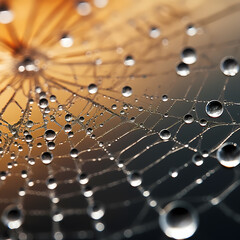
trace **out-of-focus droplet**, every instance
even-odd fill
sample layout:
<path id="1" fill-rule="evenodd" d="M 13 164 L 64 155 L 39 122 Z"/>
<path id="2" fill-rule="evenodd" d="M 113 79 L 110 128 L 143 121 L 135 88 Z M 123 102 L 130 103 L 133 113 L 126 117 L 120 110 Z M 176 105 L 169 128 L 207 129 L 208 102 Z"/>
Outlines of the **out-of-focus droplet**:
<path id="1" fill-rule="evenodd" d="M 185 239 L 190 237 L 194 234 L 197 229 L 198 225 L 198 217 L 197 213 L 192 206 L 185 202 L 181 201 L 176 201 L 170 203 L 164 208 L 162 213 L 160 214 L 159 221 L 160 226 L 163 231 L 168 237 L 176 239 Z"/>

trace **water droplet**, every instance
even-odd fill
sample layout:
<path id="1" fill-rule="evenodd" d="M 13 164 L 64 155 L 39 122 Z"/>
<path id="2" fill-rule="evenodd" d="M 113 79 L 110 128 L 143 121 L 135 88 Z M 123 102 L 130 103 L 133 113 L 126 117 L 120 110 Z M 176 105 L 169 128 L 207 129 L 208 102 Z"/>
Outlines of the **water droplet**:
<path id="1" fill-rule="evenodd" d="M 93 194 L 92 188 L 89 186 L 85 186 L 82 188 L 82 192 L 85 197 L 87 197 L 87 198 L 92 196 Z"/>
<path id="2" fill-rule="evenodd" d="M 171 134 L 169 130 L 165 129 L 164 129 L 160 131 L 160 135 L 159 133 L 161 139 L 164 140 L 168 140 L 171 136 Z"/>
<path id="3" fill-rule="evenodd" d="M 54 236 L 54 240 L 63 240 L 64 237 L 62 232 L 58 231 L 56 233 L 55 231 L 53 238 Z"/>
<path id="4" fill-rule="evenodd" d="M 26 177 L 27 179 L 28 174 L 27 176 L 27 171 L 26 170 L 22 170 L 21 175 L 21 177 L 25 179 Z"/>
<path id="5" fill-rule="evenodd" d="M 33 127 L 33 122 L 30 120 L 29 119 L 26 123 L 26 126 L 29 128 Z"/>
<path id="6" fill-rule="evenodd" d="M 197 153 L 193 155 L 192 159 L 193 163 L 197 166 L 201 166 L 203 163 L 203 158 L 201 154 Z"/>
<path id="7" fill-rule="evenodd" d="M 149 35 L 150 37 L 155 39 L 159 37 L 161 33 L 159 28 L 155 27 L 152 27 L 149 32 Z"/>
<path id="8" fill-rule="evenodd" d="M 77 177 L 77 181 L 81 184 L 87 184 L 89 180 L 87 174 L 83 173 L 80 173 Z"/>
<path id="9" fill-rule="evenodd" d="M 53 142 L 49 142 L 48 141 L 47 146 L 49 150 L 54 150 L 55 148 L 55 143 Z"/>
<path id="10" fill-rule="evenodd" d="M 48 177 L 46 184 L 48 189 L 52 190 L 56 188 L 57 186 L 57 184 L 54 178 L 50 177 L 49 179 Z"/>
<path id="11" fill-rule="evenodd" d="M 56 134 L 54 130 L 49 129 L 47 130 L 46 130 L 44 135 L 45 139 L 49 141 L 53 141 L 56 137 Z"/>
<path id="12" fill-rule="evenodd" d="M 37 65 L 36 66 L 36 61 L 35 61 L 31 58 L 27 56 L 27 57 L 24 58 L 19 64 L 17 69 L 19 73 L 26 72 L 37 72 L 39 69 Z M 36 90 L 38 90 L 37 87 Z"/>
<path id="13" fill-rule="evenodd" d="M 66 114 L 65 116 L 65 120 L 68 122 L 70 122 L 72 119 L 72 115 L 70 114 Z"/>
<path id="14" fill-rule="evenodd" d="M 85 118 L 81 116 L 80 118 L 79 116 L 79 120 L 81 123 L 84 122 Z"/>
<path id="15" fill-rule="evenodd" d="M 17 229 L 22 225 L 23 221 L 23 215 L 22 211 L 19 207 L 12 205 L 11 205 L 4 209 L 4 210 L 2 214 L 2 221 L 4 225 L 11 229 Z"/>
<path id="16" fill-rule="evenodd" d="M 186 31 L 186 32 L 188 36 L 192 36 L 196 35 L 197 31 L 197 30 L 194 25 L 191 25 L 191 24 L 187 26 Z"/>
<path id="17" fill-rule="evenodd" d="M 122 91 L 122 95 L 125 97 L 130 97 L 132 94 L 132 88 L 128 86 L 124 86 L 126 87 L 123 87 Z"/>
<path id="18" fill-rule="evenodd" d="M 192 123 L 194 120 L 193 116 L 190 114 L 186 114 L 184 117 L 184 122 L 188 124 Z"/>
<path id="19" fill-rule="evenodd" d="M 184 76 L 182 77 L 189 75 L 190 73 L 189 66 L 186 64 L 182 62 L 178 64 L 176 68 L 176 71 L 179 76 Z"/>
<path id="20" fill-rule="evenodd" d="M 72 158 L 76 158 L 77 157 L 79 152 L 78 151 L 77 149 L 73 148 L 72 150 L 71 148 L 70 155 Z"/>
<path id="21" fill-rule="evenodd" d="M 200 125 L 204 127 L 205 126 L 207 125 L 207 121 L 205 119 L 201 119 L 199 122 Z"/>
<path id="22" fill-rule="evenodd" d="M 142 179 L 140 173 L 139 173 L 135 171 L 131 173 L 130 173 L 127 178 L 129 182 L 131 185 L 131 186 L 136 187 L 140 185 L 141 185 L 142 181 Z"/>
<path id="23" fill-rule="evenodd" d="M 210 155 L 209 154 L 208 150 L 202 150 L 202 155 L 205 159 L 206 158 Z"/>
<path id="24" fill-rule="evenodd" d="M 73 38 L 67 34 L 63 34 L 60 40 L 60 44 L 62 47 L 67 48 L 71 47 L 73 44 Z"/>
<path id="25" fill-rule="evenodd" d="M 206 106 L 205 110 L 208 115 L 209 116 L 213 118 L 216 118 L 221 116 L 223 112 L 223 107 L 222 103 L 216 100 L 213 100 L 209 102 L 206 105 Z"/>
<path id="26" fill-rule="evenodd" d="M 195 232 L 198 226 L 198 216 L 196 212 L 192 206 L 182 201 L 176 201 L 168 204 L 164 209 L 163 213 L 160 214 L 159 221 L 160 226 L 163 231 L 168 237 L 176 239 L 185 239 L 191 237 Z"/>
<path id="27" fill-rule="evenodd" d="M 5 24 L 7 24 L 13 21 L 14 17 L 14 15 L 12 11 L 8 9 L 8 7 L 4 4 L 3 3 L 0 7 L 0 23 Z"/>
<path id="28" fill-rule="evenodd" d="M 168 102 L 168 96 L 167 95 L 163 95 L 162 97 L 162 101 L 166 102 L 167 100 Z"/>
<path id="29" fill-rule="evenodd" d="M 20 196 L 25 196 L 26 192 L 24 188 L 20 188 L 18 194 Z"/>
<path id="30" fill-rule="evenodd" d="M 5 171 L 1 171 L 0 174 L 0 178 L 1 180 L 5 180 L 7 176 L 7 173 Z"/>
<path id="31" fill-rule="evenodd" d="M 189 47 L 184 49 L 183 50 L 181 54 L 181 58 L 183 62 L 183 63 L 188 64 L 192 64 L 196 62 L 197 60 L 197 56 L 195 50 L 192 48 Z"/>
<path id="32" fill-rule="evenodd" d="M 91 94 L 93 94 L 97 93 L 98 89 L 98 87 L 94 84 L 90 84 L 88 87 L 88 92 Z"/>
<path id="33" fill-rule="evenodd" d="M 105 213 L 105 210 L 103 206 L 97 203 L 96 203 L 89 205 L 89 207 L 87 208 L 87 212 L 92 219 L 97 220 L 103 217 Z"/>
<path id="34" fill-rule="evenodd" d="M 88 128 L 86 131 L 87 135 L 91 135 L 93 133 L 93 129 L 92 128 Z"/>
<path id="35" fill-rule="evenodd" d="M 224 75 L 225 74 L 227 76 L 235 76 L 239 71 L 239 65 L 237 61 L 232 57 L 226 57 L 221 61 L 220 66 L 220 68 Z"/>
<path id="36" fill-rule="evenodd" d="M 53 221 L 55 222 L 59 222 L 63 220 L 63 214 L 59 211 L 55 211 L 52 217 Z"/>
<path id="37" fill-rule="evenodd" d="M 50 97 L 50 101 L 53 102 L 57 101 L 56 100 L 56 96 L 55 95 L 51 95 Z"/>
<path id="38" fill-rule="evenodd" d="M 35 165 L 35 159 L 33 158 L 29 158 L 28 163 L 31 165 Z"/>
<path id="39" fill-rule="evenodd" d="M 53 159 L 53 157 L 52 153 L 48 152 L 44 152 L 44 154 L 43 152 L 41 156 L 41 160 L 45 165 L 46 163 L 46 165 L 51 163 Z"/>
<path id="40" fill-rule="evenodd" d="M 217 158 L 220 163 L 224 166 L 229 168 L 236 167 L 240 162 L 240 150 L 239 146 L 235 143 L 229 142 L 225 143 L 217 150 Z"/>
<path id="41" fill-rule="evenodd" d="M 90 14 L 92 10 L 92 8 L 90 4 L 88 2 L 84 1 L 80 1 L 77 6 L 77 10 L 78 14 L 82 16 L 86 16 Z"/>
<path id="42" fill-rule="evenodd" d="M 25 136 L 26 143 L 27 142 L 28 143 L 33 141 L 33 139 L 32 135 L 28 134 Z"/>
<path id="43" fill-rule="evenodd" d="M 177 170 L 173 169 L 172 168 L 169 172 L 169 174 L 172 178 L 176 178 L 178 175 L 178 174 Z"/>
<path id="44" fill-rule="evenodd" d="M 45 98 L 43 98 L 39 100 L 39 107 L 44 109 L 45 108 L 49 107 L 48 106 L 48 100 Z"/>
<path id="45" fill-rule="evenodd" d="M 133 66 L 135 63 L 135 61 L 132 56 L 131 57 L 130 55 L 126 57 L 124 61 L 124 65 L 127 66 Z"/>
<path id="46" fill-rule="evenodd" d="M 95 229 L 100 232 L 101 232 L 105 229 L 105 225 L 102 223 L 101 222 L 97 222 L 96 224 L 95 222 Z"/>
<path id="47" fill-rule="evenodd" d="M 94 5 L 99 8 L 103 8 L 107 6 L 105 5 L 107 5 L 109 0 L 94 0 Z"/>

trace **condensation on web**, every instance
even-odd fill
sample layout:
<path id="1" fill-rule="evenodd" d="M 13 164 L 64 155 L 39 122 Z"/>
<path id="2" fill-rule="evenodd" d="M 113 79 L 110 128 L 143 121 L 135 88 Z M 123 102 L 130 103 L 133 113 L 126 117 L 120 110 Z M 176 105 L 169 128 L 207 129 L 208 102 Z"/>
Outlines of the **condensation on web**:
<path id="1" fill-rule="evenodd" d="M 29 19 L 37 19 L 29 23 L 29 28 L 17 27 L 17 0 L 2 7 L 0 13 L 1 28 L 7 37 L 1 39 L 1 83 L 0 87 L 1 125 L 1 169 L 0 196 L 2 224 L 1 238 L 20 239 L 122 239 L 126 238 L 141 239 L 141 235 L 165 237 L 159 226 L 159 217 L 167 204 L 181 200 L 192 205 L 201 223 L 201 217 L 209 213 L 212 208 L 216 208 L 238 224 L 240 219 L 236 204 L 232 199 L 239 187 L 239 152 L 237 145 L 239 141 L 239 65 L 239 33 L 234 31 L 233 22 L 239 19 L 239 3 L 232 1 L 228 3 L 212 1 L 208 9 L 201 0 L 194 4 L 187 0 L 181 7 L 177 0 L 173 5 L 156 1 L 111 2 L 95 0 L 91 2 L 67 3 L 57 1 L 49 7 L 46 0 L 28 8 Z M 235 161 L 218 161 L 216 154 L 222 157 L 221 147 L 225 142 L 232 143 L 229 148 L 234 150 Z M 48 7 L 47 13 L 42 11 Z"/>

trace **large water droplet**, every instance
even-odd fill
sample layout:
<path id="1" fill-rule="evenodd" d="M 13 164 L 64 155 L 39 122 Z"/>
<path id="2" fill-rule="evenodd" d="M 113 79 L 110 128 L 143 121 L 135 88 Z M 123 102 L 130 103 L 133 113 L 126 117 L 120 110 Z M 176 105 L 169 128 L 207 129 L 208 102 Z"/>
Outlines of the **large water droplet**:
<path id="1" fill-rule="evenodd" d="M 3 3 L 0 7 L 0 23 L 5 24 L 7 24 L 13 21 L 14 17 L 14 15 L 12 11 L 8 9 L 8 7 L 4 4 Z"/>
<path id="2" fill-rule="evenodd" d="M 132 88 L 128 86 L 124 86 L 126 87 L 123 87 L 122 91 L 122 95 L 125 97 L 130 97 L 132 94 Z"/>
<path id="3" fill-rule="evenodd" d="M 93 94 L 97 93 L 98 89 L 98 87 L 94 84 L 90 84 L 88 87 L 88 92 L 91 94 Z"/>
<path id="4" fill-rule="evenodd" d="M 46 130 L 45 132 L 45 136 L 44 134 L 46 140 L 51 141 L 52 141 L 56 138 L 56 134 L 54 130 L 48 129 L 50 130 Z"/>
<path id="5" fill-rule="evenodd" d="M 235 143 L 229 142 L 225 143 L 217 150 L 217 158 L 220 163 L 224 166 L 229 168 L 236 167 L 240 162 L 240 150 L 239 146 Z"/>
<path id="6" fill-rule="evenodd" d="M 71 157 L 76 158 L 77 157 L 79 152 L 78 151 L 77 149 L 73 148 L 72 150 L 71 148 L 70 155 Z"/>
<path id="7" fill-rule="evenodd" d="M 169 130 L 165 129 L 164 129 L 162 130 L 161 130 L 159 135 L 162 140 L 168 140 L 171 136 L 171 134 Z"/>
<path id="8" fill-rule="evenodd" d="M 239 71 L 239 65 L 237 61 L 232 57 L 226 57 L 221 61 L 220 66 L 220 68 L 223 73 L 227 76 L 235 76 Z"/>
<path id="9" fill-rule="evenodd" d="M 184 117 L 184 122 L 188 124 L 192 123 L 194 120 L 193 116 L 190 114 L 186 114 Z"/>
<path id="10" fill-rule="evenodd" d="M 45 98 L 43 98 L 39 100 L 39 107 L 44 109 L 45 108 L 49 107 L 48 106 L 48 100 Z"/>
<path id="11" fill-rule="evenodd" d="M 159 221 L 160 226 L 163 231 L 168 237 L 176 239 L 185 239 L 191 237 L 195 232 L 198 226 L 198 216 L 196 212 L 191 205 L 187 204 L 186 202 L 180 201 L 176 201 L 168 204 L 164 209 L 163 213 L 160 214 Z"/>
<path id="12" fill-rule="evenodd" d="M 4 225 L 11 229 L 16 229 L 20 227 L 22 225 L 23 221 L 23 214 L 21 209 L 14 205 L 10 205 L 3 211 L 2 216 L 2 221 Z"/>
<path id="13" fill-rule="evenodd" d="M 209 116 L 213 118 L 216 118 L 221 116 L 223 112 L 223 107 L 222 103 L 216 100 L 213 100 L 209 102 L 206 105 L 206 106 L 205 110 L 208 115 Z"/>
<path id="14" fill-rule="evenodd" d="M 53 155 L 49 152 L 44 152 L 43 154 L 42 152 L 41 159 L 44 164 L 46 164 L 46 165 L 51 163 L 53 159 Z"/>

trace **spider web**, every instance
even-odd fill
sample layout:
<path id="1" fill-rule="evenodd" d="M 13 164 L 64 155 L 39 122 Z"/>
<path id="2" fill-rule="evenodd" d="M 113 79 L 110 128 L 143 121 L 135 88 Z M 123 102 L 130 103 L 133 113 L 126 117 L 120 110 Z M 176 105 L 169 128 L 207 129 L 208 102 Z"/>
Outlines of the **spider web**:
<path id="1" fill-rule="evenodd" d="M 227 55 L 239 60 L 239 32 L 234 30 L 239 18 L 240 4 L 236 1 L 180 1 L 112 1 L 103 9 L 93 8 L 89 17 L 77 14 L 74 1 L 35 1 L 25 0 L 23 4 L 26 8 L 24 16 L 18 1 L 9 1 L 8 5 L 15 15 L 13 23 L 1 25 L 1 83 L 0 87 L 1 131 L 1 173 L 0 200 L 1 212 L 11 204 L 20 206 L 25 214 L 22 226 L 15 230 L 7 229 L 2 223 L 0 234 L 2 239 L 145 239 L 167 239 L 158 224 L 159 212 L 168 202 L 182 199 L 192 204 L 200 215 L 200 226 L 192 239 L 218 239 L 231 233 L 231 239 L 237 238 L 240 216 L 238 200 L 239 168 L 227 169 L 220 165 L 216 158 L 216 150 L 226 141 L 239 143 L 239 76 L 227 77 L 220 71 L 219 63 Z M 42 70 L 36 73 L 21 74 L 14 68 L 21 57 L 12 53 L 25 48 L 34 49 L 38 57 L 45 56 Z M 194 47 L 197 53 L 198 61 L 190 67 L 190 74 L 185 77 L 178 76 L 175 69 L 179 62 L 182 49 L 189 46 Z M 219 118 L 210 118 L 205 111 L 206 103 L 216 98 L 224 104 L 224 114 Z M 100 220 L 92 220 L 87 211 L 88 206 L 96 202 L 104 206 L 105 214 Z M 56 132 L 55 149 L 49 151 L 44 134 L 47 129 L 52 129 Z M 70 34 L 74 41 L 73 46 L 65 49 L 58 43 L 63 33 Z M 131 186 L 128 175 L 138 171 L 142 182 L 138 187 Z M 41 157 L 42 152 L 51 152 L 54 160 L 48 165 L 42 164 Z M 197 153 L 204 155 L 203 164 L 198 167 L 191 159 Z M 79 184 L 77 176 L 82 173 L 88 174 L 89 182 L 85 185 Z M 161 34 L 155 39 L 148 34 L 152 26 L 159 27 Z M 170 130 L 171 136 L 169 140 L 162 140 L 159 134 L 162 129 Z M 188 36 L 185 29 L 193 23 L 198 32 L 193 36 Z M 122 89 L 129 85 L 134 93 L 128 98 L 122 96 Z M 135 62 L 133 66 L 124 66 L 125 56 L 132 56 Z M 39 101 L 46 96 L 50 108 L 39 108 Z M 54 178 L 57 188 L 49 189 L 46 183 L 49 178 Z M 89 84 L 97 84 L 98 90 L 94 95 L 88 92 Z M 190 125 L 183 121 L 186 114 L 191 114 L 194 120 Z M 53 217 L 57 210 L 63 215 L 62 221 L 54 221 Z M 71 149 L 78 149 L 77 157 L 71 157 Z M 200 126 L 200 119 L 208 120 L 206 126 Z M 210 226 L 206 223 L 216 221 L 220 223 Z M 162 95 L 168 95 L 168 101 L 163 100 Z M 56 101 L 49 101 L 54 94 Z M 33 138 L 27 142 L 27 135 Z M 86 197 L 87 192 L 92 196 Z"/>

